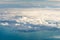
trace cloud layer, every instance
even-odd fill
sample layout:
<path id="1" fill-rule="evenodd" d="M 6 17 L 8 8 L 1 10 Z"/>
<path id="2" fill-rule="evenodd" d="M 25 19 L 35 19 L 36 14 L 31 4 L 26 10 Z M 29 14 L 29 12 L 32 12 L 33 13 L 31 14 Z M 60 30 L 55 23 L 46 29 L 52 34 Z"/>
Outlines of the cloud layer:
<path id="1" fill-rule="evenodd" d="M 60 8 L 60 1 L 59 0 L 0 0 L 0 6 L 2 6 L 2 5 L 6 5 L 4 6 L 5 8 L 13 8 L 13 6 L 14 6 L 14 8 L 20 8 L 20 6 L 26 7 L 25 8 L 32 8 L 33 7 L 33 8 Z M 11 7 L 8 7 L 10 5 Z M 16 7 L 16 5 L 19 5 Z M 0 7 L 0 8 L 3 8 L 3 7 Z M 56 4 L 57 3 L 57 4 Z M 7 5 L 8 5 L 8 6 Z M 12 5 L 13 5 L 13 6 Z M 14 5 L 15 5 L 15 6 Z"/>
<path id="2" fill-rule="evenodd" d="M 55 26 L 57 21 L 59 25 L 60 19 L 60 11 L 53 10 L 45 9 L 38 9 L 40 8 L 36 9 L 32 8 L 33 9 L 29 8 L 31 9 L 27 8 L 29 9 L 0 9 L 1 13 L 0 11 L 0 21 L 1 19 L 8 20 L 14 20 L 14 17 L 17 16 L 22 16 L 24 18 L 19 19 L 21 18 L 15 19 L 17 22 L 22 22 L 20 21 L 24 22 L 28 22 L 34 24 L 41 24 L 46 25 Z M 46 21 L 48 21 L 52 23 L 51 25 L 46 23 Z M 55 23 L 55 24 L 54 25 L 54 23 Z M 60 26 L 59 27 L 60 29 Z"/>

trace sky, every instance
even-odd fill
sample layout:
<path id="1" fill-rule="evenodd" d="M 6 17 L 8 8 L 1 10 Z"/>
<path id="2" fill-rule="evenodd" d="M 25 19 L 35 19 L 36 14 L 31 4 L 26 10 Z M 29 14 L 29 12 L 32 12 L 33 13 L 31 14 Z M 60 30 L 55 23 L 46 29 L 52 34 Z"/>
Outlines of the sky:
<path id="1" fill-rule="evenodd" d="M 0 8 L 60 8 L 60 0 L 0 0 Z"/>

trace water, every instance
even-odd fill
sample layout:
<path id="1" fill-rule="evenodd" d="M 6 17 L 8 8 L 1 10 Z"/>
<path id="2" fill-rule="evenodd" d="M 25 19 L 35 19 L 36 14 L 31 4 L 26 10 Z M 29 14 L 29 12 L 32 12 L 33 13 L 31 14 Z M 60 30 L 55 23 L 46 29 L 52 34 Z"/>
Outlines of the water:
<path id="1" fill-rule="evenodd" d="M 59 39 L 60 40 L 60 38 L 51 38 L 54 36 L 59 36 L 60 34 L 60 32 L 58 31 L 42 31 L 30 32 L 22 32 L 14 31 L 6 26 L 7 27 L 0 26 L 0 40 L 58 40 Z"/>

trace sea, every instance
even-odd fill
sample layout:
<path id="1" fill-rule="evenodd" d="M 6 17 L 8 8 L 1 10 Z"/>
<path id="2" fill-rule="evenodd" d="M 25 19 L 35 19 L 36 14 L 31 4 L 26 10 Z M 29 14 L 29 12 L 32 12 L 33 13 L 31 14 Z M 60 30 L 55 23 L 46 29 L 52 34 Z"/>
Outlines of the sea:
<path id="1" fill-rule="evenodd" d="M 60 40 L 60 32 L 58 31 L 37 31 L 27 32 L 23 32 L 15 31 L 11 29 L 9 28 L 11 27 L 5 26 L 0 26 L 0 40 Z"/>

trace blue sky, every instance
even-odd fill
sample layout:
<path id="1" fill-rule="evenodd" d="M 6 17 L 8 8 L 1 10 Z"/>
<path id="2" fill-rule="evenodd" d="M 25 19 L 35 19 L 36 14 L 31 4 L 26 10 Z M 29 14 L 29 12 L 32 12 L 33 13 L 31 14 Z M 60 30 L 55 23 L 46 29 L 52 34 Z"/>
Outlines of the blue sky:
<path id="1" fill-rule="evenodd" d="M 60 1 L 58 0 L 0 0 L 0 8 L 60 8 Z"/>

